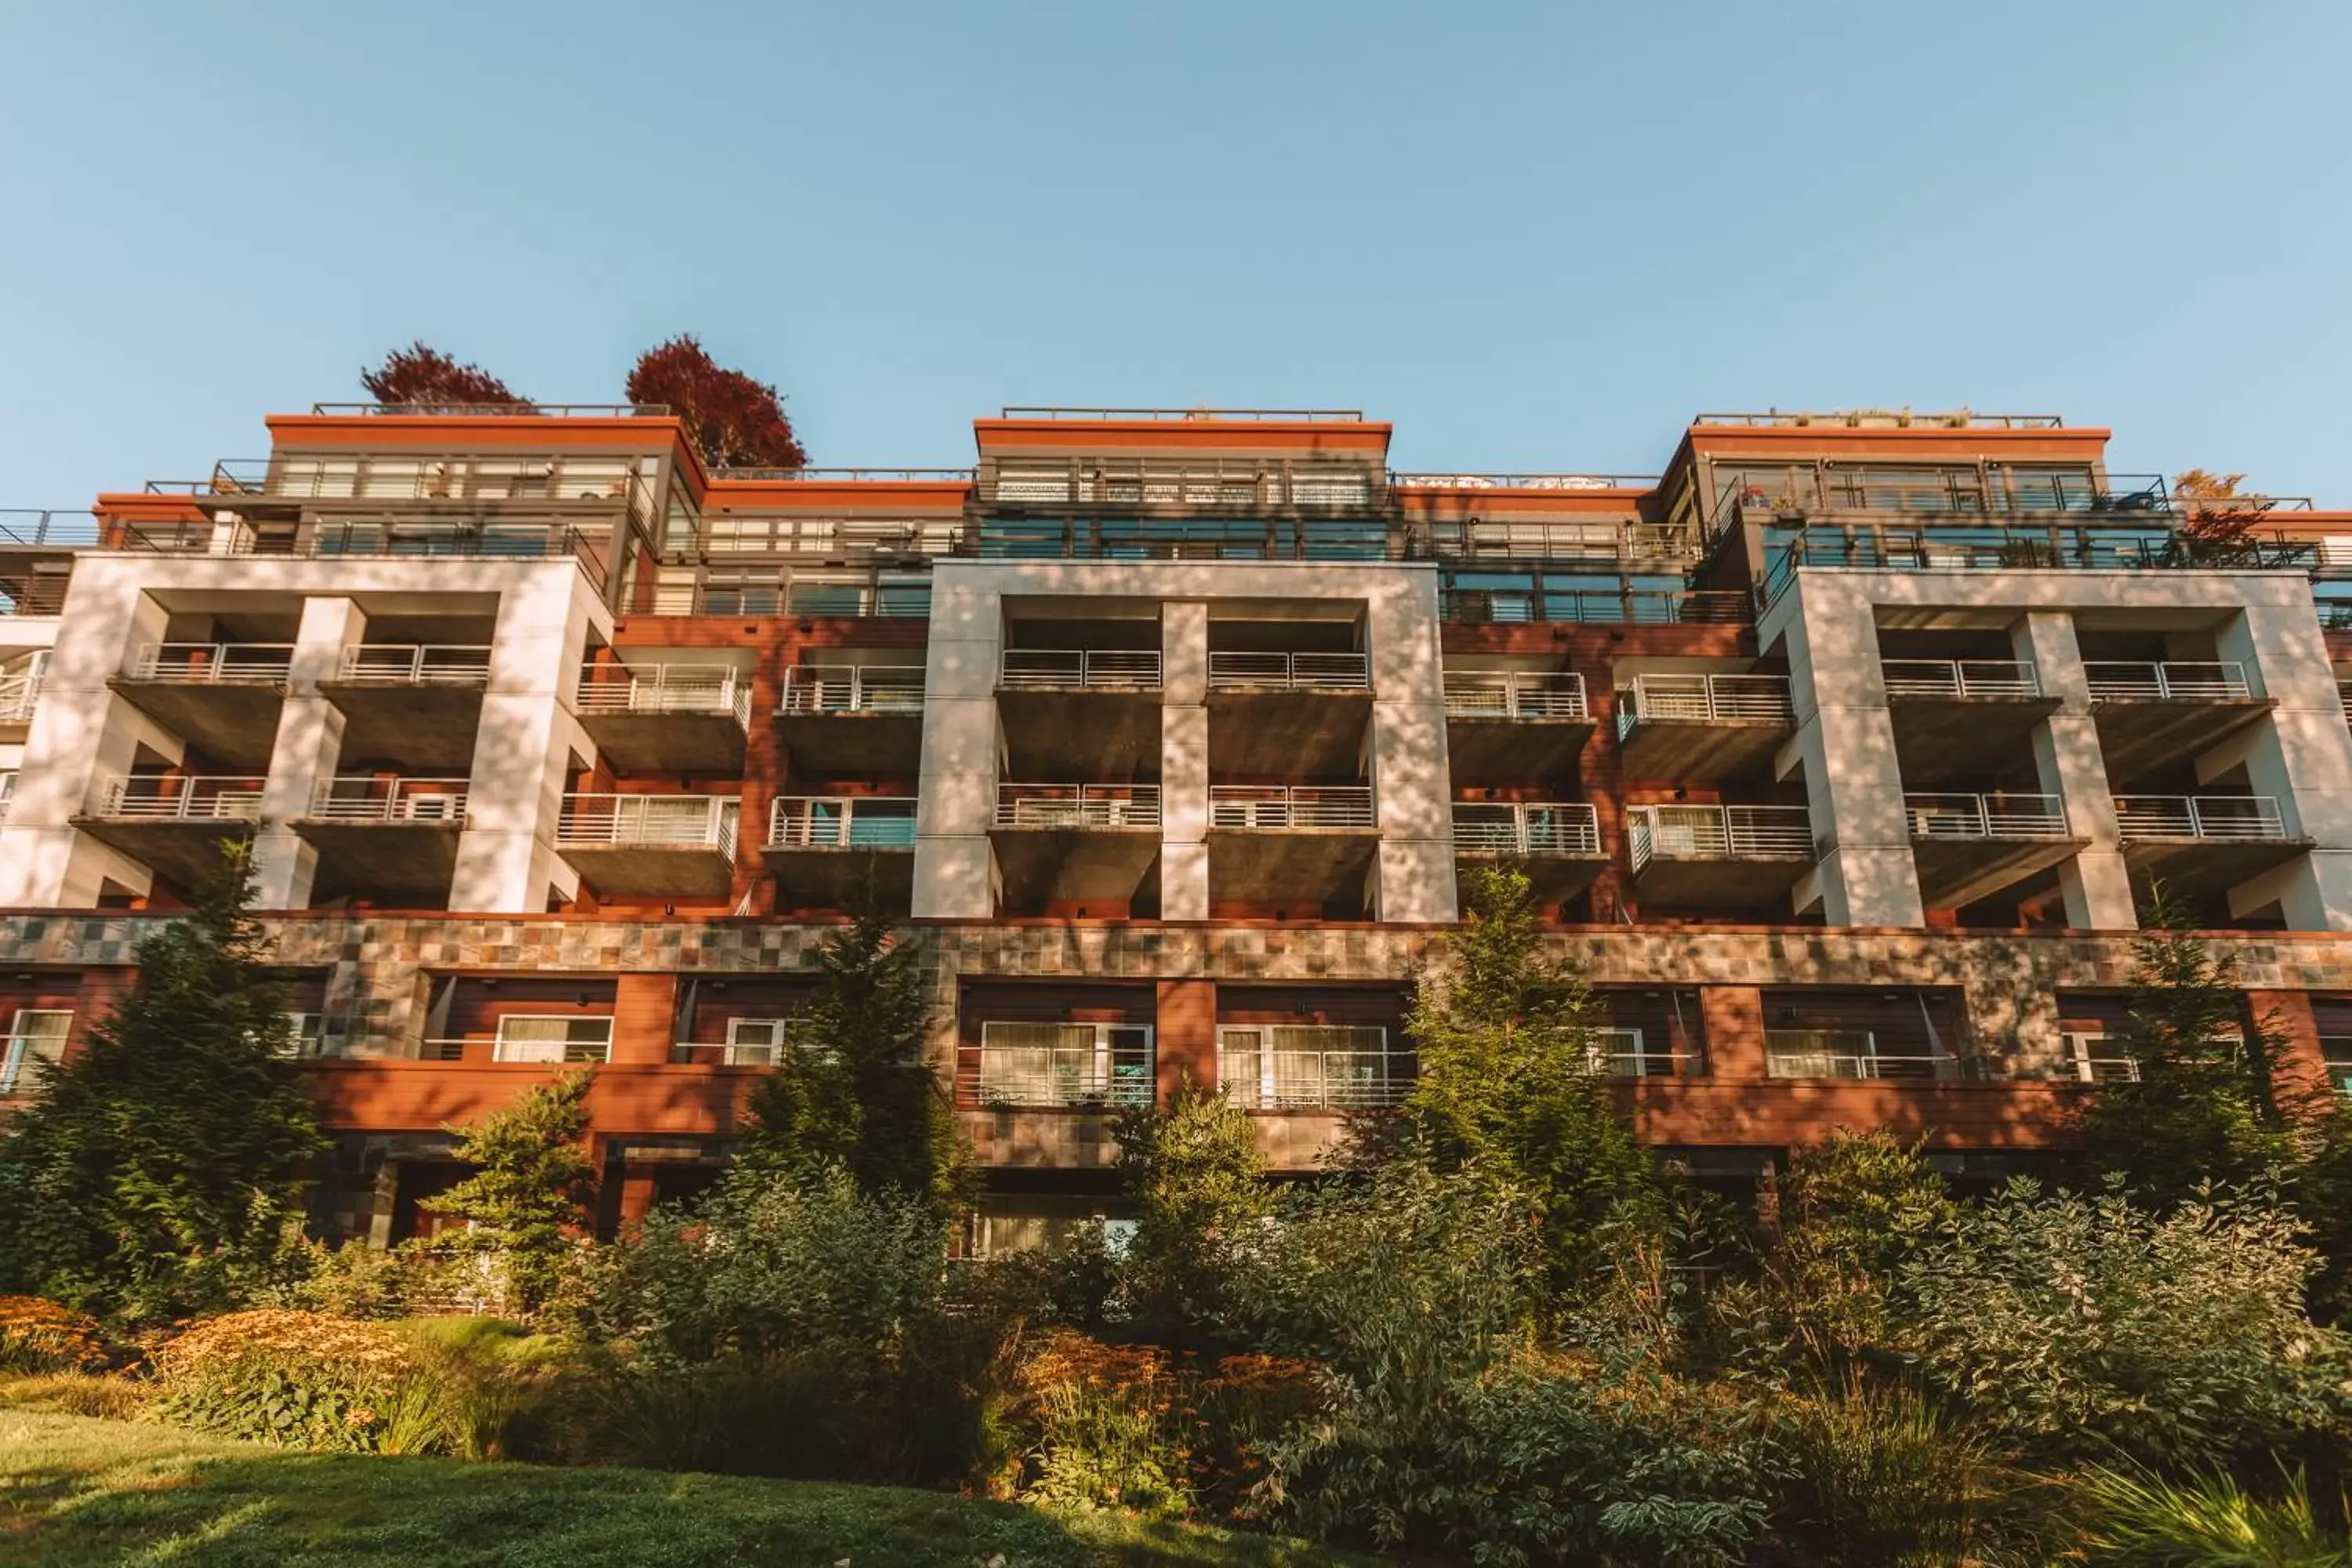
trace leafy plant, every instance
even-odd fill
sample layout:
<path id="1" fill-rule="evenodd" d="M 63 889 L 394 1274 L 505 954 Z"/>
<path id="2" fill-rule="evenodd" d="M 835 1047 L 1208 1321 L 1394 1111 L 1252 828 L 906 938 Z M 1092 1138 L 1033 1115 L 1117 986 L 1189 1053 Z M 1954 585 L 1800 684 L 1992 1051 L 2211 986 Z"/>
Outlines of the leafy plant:
<path id="1" fill-rule="evenodd" d="M 455 406 L 492 405 L 528 407 L 527 401 L 512 393 L 499 379 L 474 364 L 460 363 L 419 340 L 407 348 L 393 350 L 379 366 L 361 371 L 360 381 L 369 395 L 384 405 Z"/>
<path id="2" fill-rule="evenodd" d="M 2083 1560 L 2093 1568 L 2345 1568 L 2352 1563 L 2352 1549 L 2340 1530 L 2330 1529 L 2317 1519 L 2302 1473 L 2288 1473 L 2276 1500 L 2257 1500 L 2225 1471 L 2198 1469 L 2177 1480 L 2147 1473 L 2093 1468 L 2074 1481 L 2091 1517 L 2083 1540 Z"/>
<path id="3" fill-rule="evenodd" d="M 1794 1402 L 1776 1433 L 1775 1468 L 1782 1477 L 1775 1532 L 1801 1543 L 1826 1563 L 1862 1565 L 1894 1563 L 1932 1565 L 1979 1560 L 2031 1521 L 2021 1519 L 2020 1500 L 2031 1489 L 1990 1436 L 1946 1415 L 1913 1389 L 1873 1384 L 1852 1373 Z"/>
<path id="4" fill-rule="evenodd" d="M 680 418 L 705 463 L 712 467 L 745 466 L 797 468 L 807 465 L 808 454 L 795 436 L 776 388 L 740 371 L 719 366 L 692 334 L 683 334 L 645 352 L 628 375 L 625 394 L 633 404 L 666 405 Z"/>
<path id="5" fill-rule="evenodd" d="M 502 1266 L 513 1311 L 528 1316 L 548 1301 L 573 1262 L 593 1214 L 593 1168 L 581 1142 L 589 1123 L 586 1099 L 593 1082 L 593 1068 L 527 1089 L 511 1102 L 454 1131 L 460 1137 L 456 1157 L 474 1166 L 472 1174 L 423 1205 L 431 1212 L 460 1219 L 467 1225 L 435 1237 L 435 1247 L 455 1255 L 493 1258 Z"/>
<path id="6" fill-rule="evenodd" d="M 408 1390 L 419 1370 L 400 1340 L 380 1327 L 294 1310 L 259 1310 L 211 1318 L 165 1343 L 152 1358 L 163 1396 L 152 1408 L 159 1417 L 196 1430 L 305 1449 L 373 1452 L 381 1449 L 395 1412 L 401 1416 L 400 1442 L 422 1441 L 425 1393 Z"/>
<path id="7" fill-rule="evenodd" d="M 1131 1319 L 1139 1331 L 1171 1344 L 1214 1343 L 1227 1331 L 1233 1315 L 1227 1293 L 1234 1243 L 1263 1224 L 1271 1207 L 1254 1127 L 1247 1115 L 1219 1093 L 1202 1090 L 1186 1077 L 1165 1109 L 1143 1105 L 1124 1110 L 1116 1121 L 1120 1184 L 1135 1207 L 1136 1226 L 1121 1268 Z"/>
<path id="8" fill-rule="evenodd" d="M 106 1366 L 110 1360 L 101 1326 L 94 1318 L 37 1297 L 0 1296 L 0 1373 L 88 1373 Z"/>
<path id="9" fill-rule="evenodd" d="M 1777 1328 L 1749 1360 L 1769 1373 L 1793 1371 L 1792 1361 L 1833 1367 L 1885 1344 L 1888 1305 L 1902 1264 L 1920 1244 L 1951 1221 L 1957 1210 L 1918 1146 L 1906 1146 L 1883 1131 L 1857 1132 L 1839 1128 L 1824 1142 L 1796 1152 L 1771 1190 L 1777 1220 L 1760 1255 L 1759 1282 L 1766 1305 L 1764 1317 Z"/>

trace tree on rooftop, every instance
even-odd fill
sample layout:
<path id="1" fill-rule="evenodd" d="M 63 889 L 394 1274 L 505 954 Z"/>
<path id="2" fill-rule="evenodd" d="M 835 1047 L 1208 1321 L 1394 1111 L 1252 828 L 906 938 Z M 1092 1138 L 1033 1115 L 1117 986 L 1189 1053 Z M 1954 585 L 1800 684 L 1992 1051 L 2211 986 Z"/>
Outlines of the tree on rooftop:
<path id="1" fill-rule="evenodd" d="M 776 388 L 740 371 L 719 366 L 692 334 L 683 334 L 646 352 L 629 374 L 625 393 L 632 404 L 665 405 L 684 422 L 688 435 L 707 466 L 797 468 L 806 466 L 809 455 L 796 437 Z"/>
<path id="2" fill-rule="evenodd" d="M 462 363 L 419 340 L 407 348 L 392 351 L 380 366 L 361 371 L 360 381 L 370 395 L 384 405 L 528 406 L 527 400 L 511 392 L 502 381 L 474 363 Z"/>
<path id="3" fill-rule="evenodd" d="M 2175 499 L 2185 505 L 2186 515 L 2178 531 L 2180 542 L 2181 565 L 2219 566 L 2257 563 L 2262 543 L 2256 530 L 2274 504 L 2267 498 L 2246 493 L 2241 489 L 2246 476 L 2242 473 L 2217 474 L 2196 467 L 2174 476 L 2172 482 Z"/>

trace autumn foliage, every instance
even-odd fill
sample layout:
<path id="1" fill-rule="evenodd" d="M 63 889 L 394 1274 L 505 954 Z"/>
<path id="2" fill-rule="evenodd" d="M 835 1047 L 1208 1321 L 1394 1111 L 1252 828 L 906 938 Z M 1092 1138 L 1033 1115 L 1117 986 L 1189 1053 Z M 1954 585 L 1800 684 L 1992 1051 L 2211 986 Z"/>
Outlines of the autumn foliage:
<path id="1" fill-rule="evenodd" d="M 385 405 L 527 406 L 527 400 L 511 392 L 502 381 L 475 364 L 462 363 L 419 340 L 407 348 L 391 352 L 380 366 L 361 372 L 361 384 L 372 397 Z"/>
<path id="2" fill-rule="evenodd" d="M 625 393 L 632 404 L 665 405 L 684 421 L 688 435 L 708 466 L 797 468 L 807 465 L 807 453 L 795 436 L 775 387 L 740 371 L 719 366 L 692 334 L 684 334 L 644 353 L 628 377 Z"/>

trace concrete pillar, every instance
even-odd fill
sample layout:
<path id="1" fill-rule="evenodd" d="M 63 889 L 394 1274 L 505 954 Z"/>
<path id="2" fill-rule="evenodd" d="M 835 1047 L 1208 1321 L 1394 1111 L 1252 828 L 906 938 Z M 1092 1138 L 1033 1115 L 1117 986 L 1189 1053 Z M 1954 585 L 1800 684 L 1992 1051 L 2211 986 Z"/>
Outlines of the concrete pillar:
<path id="1" fill-rule="evenodd" d="M 1205 601 L 1171 601 L 1162 605 L 1161 798 L 1162 842 L 1160 874 L 1162 919 L 1205 921 L 1210 913 L 1209 818 L 1208 606 Z"/>
<path id="2" fill-rule="evenodd" d="M 1220 1084 L 1216 1038 L 1216 987 L 1213 981 L 1203 979 L 1161 980 L 1158 984 L 1155 1041 L 1157 1100 L 1164 1109 L 1186 1079 L 1203 1090 L 1213 1089 Z"/>
<path id="3" fill-rule="evenodd" d="M 1919 927 L 1925 921 L 1878 647 L 1874 612 L 1858 584 L 1847 578 L 1801 573 L 1794 591 L 1800 601 L 1782 633 L 1799 730 L 1779 759 L 1780 777 L 1801 763 L 1804 772 L 1811 828 L 1816 841 L 1828 847 L 1805 889 L 1817 890 L 1829 925 Z"/>
<path id="4" fill-rule="evenodd" d="M 2216 638 L 2218 658 L 2242 662 L 2257 691 L 2275 703 L 2271 716 L 2197 762 L 2200 781 L 2242 765 L 2253 794 L 2276 798 L 2288 834 L 2313 839 L 2311 853 L 2231 892 L 2231 913 L 2248 913 L 2276 900 L 2291 930 L 2352 931 L 2352 731 L 2347 729 L 2332 665 L 2305 582 L 2294 579 L 2285 604 L 2252 604 L 2225 625 Z"/>
<path id="5" fill-rule="evenodd" d="M 2033 665 L 2044 694 L 2056 699 L 2060 707 L 2034 729 L 2032 745 L 2040 791 L 2060 796 L 2069 836 L 2089 843 L 2059 870 L 2068 925 L 2078 930 L 2129 930 L 2137 928 L 2137 914 L 2085 673 L 2071 615 L 2053 610 L 2025 614 L 2011 629 L 2015 658 Z"/>
<path id="6" fill-rule="evenodd" d="M 993 849 L 988 834 L 994 814 L 998 767 L 1003 750 L 994 695 L 1003 643 L 1003 612 L 999 589 L 982 574 L 943 563 L 935 571 L 927 655 L 925 704 L 911 910 L 916 918 L 985 919 L 994 912 Z"/>
<path id="7" fill-rule="evenodd" d="M 1699 991 L 1701 1025 L 1709 1078 L 1749 1082 L 1766 1078 L 1765 1026 L 1759 988 L 1741 986 L 1707 986 Z"/>
<path id="8" fill-rule="evenodd" d="M 261 821 L 254 842 L 255 908 L 298 909 L 309 907 L 316 868 L 317 851 L 292 829 L 290 823 L 313 812 L 315 797 L 336 773 L 345 720 L 318 689 L 337 676 L 345 649 L 364 640 L 365 616 L 351 598 L 320 596 L 304 599 L 292 656 L 288 694 L 282 705 L 261 803 Z"/>
<path id="9" fill-rule="evenodd" d="M 1444 923 L 1458 919 L 1443 680 L 1443 658 L 1435 572 L 1432 570 L 1400 570 L 1374 589 L 1367 608 L 1368 655 L 1374 698 L 1369 767 L 1381 837 L 1375 873 L 1376 919 L 1385 921 Z"/>
<path id="10" fill-rule="evenodd" d="M 576 572 L 533 573 L 500 596 L 468 790 L 467 827 L 459 838 L 449 906 L 456 912 L 524 912 L 543 909 L 550 888 L 567 897 L 577 891 L 578 877 L 554 850 L 553 837 L 571 758 L 593 759 L 594 750 L 568 706 L 569 690 L 585 655 L 588 629 L 601 607 Z"/>

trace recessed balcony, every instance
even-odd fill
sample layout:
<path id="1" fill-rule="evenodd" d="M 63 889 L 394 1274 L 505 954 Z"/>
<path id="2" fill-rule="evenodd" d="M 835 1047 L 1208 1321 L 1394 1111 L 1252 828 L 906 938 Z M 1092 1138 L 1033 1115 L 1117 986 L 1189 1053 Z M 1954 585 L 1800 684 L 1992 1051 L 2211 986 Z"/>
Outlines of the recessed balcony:
<path id="1" fill-rule="evenodd" d="M 1218 1083 L 1228 1101 L 1244 1110 L 1358 1110 L 1394 1107 L 1410 1093 L 1415 1078 L 1415 1054 L 1382 1026 L 1302 1024 L 1298 1025 L 1220 1025 L 1218 1031 Z"/>
<path id="2" fill-rule="evenodd" d="M 885 777 L 915 772 L 919 763 L 926 672 L 920 665 L 800 664 L 786 670 L 777 724 L 796 767 L 803 772 L 864 777 Z"/>
<path id="3" fill-rule="evenodd" d="M 1572 773 L 1593 728 L 1582 675 L 1571 672 L 1450 670 L 1444 677 L 1449 763 L 1454 781 L 1465 784 L 1507 784 L 1550 779 Z"/>
<path id="4" fill-rule="evenodd" d="M 690 775 L 738 773 L 745 754 L 750 700 L 749 679 L 732 667 L 714 664 L 599 665 L 585 665 L 574 694 L 574 712 L 607 763 L 621 772 Z"/>
<path id="5" fill-rule="evenodd" d="M 2086 661 L 2084 667 L 2107 772 L 2117 781 L 2129 781 L 2179 764 L 2208 751 L 2238 731 L 2261 721 L 2276 704 L 2255 694 L 2243 664 L 2236 661 Z"/>
<path id="6" fill-rule="evenodd" d="M 1966 906 L 2074 856 L 2088 841 L 2069 836 L 2061 797 L 2038 794 L 1906 794 L 1905 805 L 1922 899 L 1928 907 L 1949 909 Z"/>
<path id="7" fill-rule="evenodd" d="M 1212 651 L 1209 657 L 1209 758 L 1212 773 L 1249 776 L 1345 773 L 1358 767 L 1373 698 L 1368 658 L 1360 653 Z"/>
<path id="8" fill-rule="evenodd" d="M 1668 1038 L 1636 1026 L 1592 1026 L 1587 1029 L 1587 1064 L 1593 1073 L 1612 1078 L 1636 1079 L 1698 1076 L 1706 1066 L 1703 1056 L 1690 1051 L 1675 1052 Z"/>
<path id="9" fill-rule="evenodd" d="M 1160 700 L 1161 661 L 1159 650 L 1130 648 L 1006 648 L 1002 655 L 997 701 L 1007 752 L 1025 768 L 1050 773 L 1116 774 L 1158 765 L 1161 742 Z"/>
<path id="10" fill-rule="evenodd" d="M 333 778 L 319 788 L 306 815 L 289 824 L 297 834 L 320 852 L 321 859 L 313 894 L 314 903 L 340 896 L 446 898 L 455 868 L 458 839 L 467 823 L 467 780 L 461 778 L 419 778 L 352 775 Z"/>
<path id="11" fill-rule="evenodd" d="M 573 794 L 563 796 L 556 837 L 557 851 L 602 894 L 719 896 L 730 890 L 740 805 L 737 797 L 698 795 Z"/>
<path id="12" fill-rule="evenodd" d="M 1981 767 L 1983 758 L 1996 749 L 2025 744 L 2035 725 L 2059 706 L 2044 693 L 2034 666 L 2023 662 L 1983 659 L 1886 659 L 1881 667 L 1904 776 L 1916 782 L 1941 783 Z"/>
<path id="13" fill-rule="evenodd" d="M 334 677 L 320 689 L 346 719 L 341 751 L 348 756 L 396 758 L 416 767 L 456 770 L 470 767 L 490 668 L 490 649 L 477 645 L 367 644 L 345 648 Z"/>
<path id="14" fill-rule="evenodd" d="M 1369 786 L 1212 785 L 1210 792 L 1209 836 L 1212 901 L 1260 905 L 1312 901 L 1324 904 L 1358 899 L 1377 851 L 1379 835 L 1372 793 Z"/>
<path id="15" fill-rule="evenodd" d="M 1617 728 L 1623 777 L 1641 780 L 1711 781 L 1741 778 L 1768 770 L 1779 747 L 1794 732 L 1794 716 L 1788 679 L 1783 676 L 1643 673 L 1618 692 Z"/>
<path id="16" fill-rule="evenodd" d="M 96 792 L 86 813 L 73 819 L 75 826 L 147 866 L 151 871 L 191 888 L 219 869 L 221 843 L 248 839 L 259 823 L 267 779 L 257 775 L 138 776 L 108 779 Z"/>
<path id="17" fill-rule="evenodd" d="M 1104 1109 L 1151 1105 L 1157 1089 L 1153 1029 L 1147 1026 L 989 1020 L 980 1024 L 980 1047 L 961 1052 L 957 1087 L 958 1103 L 986 1108 Z"/>
<path id="18" fill-rule="evenodd" d="M 2114 805 L 2126 863 L 2190 898 L 2217 893 L 2304 854 L 2313 847 L 2313 840 L 2290 835 L 2275 798 L 2252 795 L 2206 795 L 2182 796 L 2116 795 Z"/>
<path id="19" fill-rule="evenodd" d="M 1160 794 L 1157 784 L 1000 784 L 992 836 L 1007 909 L 1031 911 L 1050 905 L 1126 907 L 1132 904 L 1156 868 L 1161 842 Z"/>
<path id="20" fill-rule="evenodd" d="M 1970 1063 L 1948 1054 L 1884 1052 L 1874 1031 L 1856 1029 L 1770 1029 L 1766 1032 L 1765 1057 L 1767 1078 L 1780 1079 L 1891 1079 L 1954 1082 L 1975 1076 Z"/>
<path id="21" fill-rule="evenodd" d="M 129 671 L 109 682 L 130 703 L 210 758 L 233 768 L 268 768 L 274 747 L 278 715 L 291 673 L 293 644 L 152 643 L 141 647 Z"/>
<path id="22" fill-rule="evenodd" d="M 1453 833 L 1456 859 L 1465 862 L 1509 862 L 1528 877 L 1534 897 L 1548 903 L 1568 899 L 1588 888 L 1606 863 L 1599 837 L 1596 810 L 1590 803 L 1456 803 L 1453 808 Z"/>
<path id="23" fill-rule="evenodd" d="M 1660 805 L 1630 807 L 1627 816 L 1631 864 L 1644 902 L 1677 908 L 1768 908 L 1781 901 L 1814 865 L 1817 850 L 1807 809 L 1800 806 Z"/>
<path id="24" fill-rule="evenodd" d="M 910 902 L 917 804 L 913 797 L 855 796 L 780 796 L 773 801 L 763 855 L 778 883 L 781 905 L 789 908 L 853 909 L 870 899 L 887 910 L 903 911 Z"/>

